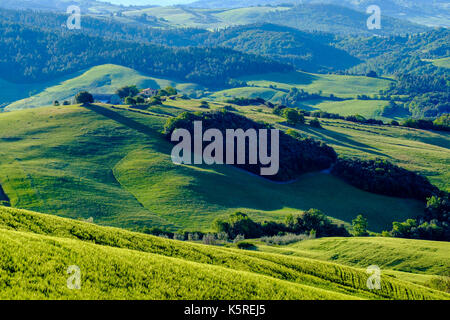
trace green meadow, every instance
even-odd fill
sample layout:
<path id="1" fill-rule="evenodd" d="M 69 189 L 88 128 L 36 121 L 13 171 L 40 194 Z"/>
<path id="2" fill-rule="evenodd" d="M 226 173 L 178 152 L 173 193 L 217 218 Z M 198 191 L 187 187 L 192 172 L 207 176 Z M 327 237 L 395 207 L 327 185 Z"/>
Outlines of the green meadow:
<path id="1" fill-rule="evenodd" d="M 224 299 L 333 299 L 450 299 L 446 293 L 407 281 L 399 280 L 390 275 L 383 276 L 380 290 L 368 290 L 366 283 L 369 276 L 363 269 L 307 258 L 243 250 L 178 241 L 112 228 L 12 208 L 0 207 L 0 271 L 0 297 L 4 299 L 203 299 L 211 300 Z M 81 290 L 72 290 L 67 287 L 68 278 L 67 269 L 71 265 L 79 266 Z"/>
<path id="2" fill-rule="evenodd" d="M 215 218 L 240 210 L 247 212 L 256 220 L 270 219 L 283 220 L 287 214 L 311 208 L 319 209 L 342 223 L 348 223 L 360 213 L 365 215 L 369 220 L 371 230 L 378 231 L 389 229 L 393 221 L 404 220 L 422 213 L 423 203 L 413 200 L 388 197 L 361 191 L 326 173 L 311 173 L 291 183 L 275 183 L 228 166 L 200 166 L 174 165 L 170 158 L 171 144 L 162 138 L 161 131 L 168 115 L 152 113 L 139 113 L 127 108 L 62 106 L 32 109 L 0 114 L 0 138 L 4 146 L 0 152 L 0 182 L 13 207 L 29 209 L 74 218 L 93 218 L 97 223 L 131 228 L 148 225 L 168 227 L 174 229 L 197 229 L 208 230 Z M 342 133 L 326 130 L 313 130 L 306 126 L 302 129 L 309 134 L 328 138 L 348 152 L 377 155 L 375 147 L 365 146 Z M 442 146 L 416 142 L 418 146 L 435 150 L 435 166 L 445 168 L 444 160 L 448 160 Z M 184 104 L 183 99 L 167 103 L 167 107 L 173 114 L 184 110 L 177 106 Z M 251 117 L 267 115 L 258 111 L 241 111 Z M 378 138 L 371 127 L 366 127 L 366 135 Z M 412 158 L 423 151 L 414 146 Z M 440 142 L 447 143 L 448 136 L 440 136 Z M 346 129 L 344 124 L 345 132 L 360 132 L 353 129 Z M 278 119 L 267 113 L 269 119 Z M 190 101 L 192 105 L 201 103 Z"/>
<path id="3" fill-rule="evenodd" d="M 361 76 L 351 76 L 328 74 L 315 74 L 298 71 L 289 73 L 269 73 L 260 75 L 245 77 L 239 79 L 245 81 L 249 84 L 257 87 L 268 88 L 274 87 L 280 89 L 288 90 L 293 87 L 304 90 L 311 93 L 316 93 L 320 91 L 325 95 L 333 94 L 338 97 L 347 98 L 356 98 L 357 95 L 369 95 L 378 94 L 380 90 L 388 88 L 389 84 L 392 80 L 377 78 L 372 78 Z"/>

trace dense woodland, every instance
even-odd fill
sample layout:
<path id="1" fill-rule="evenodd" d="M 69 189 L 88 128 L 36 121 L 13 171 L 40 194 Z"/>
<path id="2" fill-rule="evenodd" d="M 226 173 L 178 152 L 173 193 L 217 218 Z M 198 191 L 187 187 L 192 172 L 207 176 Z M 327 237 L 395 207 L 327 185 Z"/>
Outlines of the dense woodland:
<path id="1" fill-rule="evenodd" d="M 337 156 L 334 149 L 323 143 L 310 138 L 297 139 L 281 131 L 280 130 L 279 147 L 279 153 L 280 157 L 279 172 L 273 176 L 265 176 L 266 178 L 277 181 L 289 181 L 296 178 L 302 174 L 308 172 L 322 170 L 329 168 L 336 160 Z M 165 128 L 165 134 L 169 141 L 174 130 L 182 128 L 188 130 L 193 137 L 193 125 L 194 121 L 202 121 L 203 129 L 205 131 L 211 128 L 219 129 L 225 137 L 225 129 L 241 129 L 245 131 L 249 129 L 265 129 L 269 128 L 267 124 L 259 123 L 253 121 L 243 116 L 224 110 L 201 113 L 183 113 L 177 117 L 168 119 Z M 237 159 L 234 160 L 235 166 L 256 174 L 260 175 L 260 168 L 265 166 L 258 161 L 257 165 L 244 164 L 244 165 L 237 164 Z M 248 159 L 249 143 L 246 138 L 246 159 Z M 268 145 L 269 149 L 268 154 L 271 154 L 270 133 L 268 135 Z M 225 154 L 227 149 L 224 142 L 223 150 Z"/>

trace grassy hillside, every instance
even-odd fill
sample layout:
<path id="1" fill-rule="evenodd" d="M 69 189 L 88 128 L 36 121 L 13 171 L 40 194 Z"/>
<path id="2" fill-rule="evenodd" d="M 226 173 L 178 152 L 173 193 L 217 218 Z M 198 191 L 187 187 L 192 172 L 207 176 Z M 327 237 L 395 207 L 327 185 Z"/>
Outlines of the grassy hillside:
<path id="1" fill-rule="evenodd" d="M 167 21 L 169 25 L 176 27 L 190 27 L 216 29 L 234 25 L 241 25 L 265 22 L 275 23 L 303 30 L 328 32 L 341 34 L 360 34 L 364 35 L 381 34 L 394 34 L 426 31 L 425 27 L 408 21 L 395 19 L 390 17 L 383 16 L 383 29 L 372 32 L 366 28 L 367 15 L 360 11 L 356 11 L 346 7 L 324 4 L 303 4 L 292 7 L 281 4 L 272 6 L 254 6 L 246 3 L 246 7 L 232 8 L 215 8 L 207 6 L 212 9 L 182 7 L 177 6 L 159 7 L 125 11 L 124 16 L 139 16 L 144 13 Z"/>
<path id="2" fill-rule="evenodd" d="M 363 270 L 305 258 L 291 257 L 275 254 L 245 251 L 170 240 L 118 229 L 101 227 L 84 222 L 79 222 L 22 210 L 0 207 L 0 242 L 1 298 L 6 299 L 65 299 L 69 298 L 96 299 L 298 299 L 450 299 L 447 294 L 387 276 L 383 276 L 380 290 L 368 290 L 366 284 L 368 276 Z M 66 288 L 67 275 L 66 270 L 69 265 L 78 265 L 81 271 L 81 290 L 70 290 Z"/>
<path id="3" fill-rule="evenodd" d="M 35 94 L 31 97 L 19 100 L 24 97 L 20 95 L 24 85 L 14 85 L 9 83 L 5 90 L 12 96 L 8 99 L 15 97 L 17 101 L 7 106 L 5 110 L 13 110 L 45 106 L 50 105 L 56 100 L 60 101 L 67 100 L 71 101 L 78 91 L 86 90 L 93 93 L 113 93 L 119 88 L 126 85 L 136 85 L 141 88 L 153 88 L 157 89 L 162 87 L 173 86 L 185 92 L 198 89 L 200 87 L 194 84 L 184 83 L 146 76 L 132 69 L 115 65 L 108 64 L 95 67 L 75 75 L 70 76 L 65 80 L 59 83 L 30 85 L 26 87 L 29 90 L 34 90 Z"/>
<path id="4" fill-rule="evenodd" d="M 377 231 L 388 229 L 393 221 L 406 219 L 422 212 L 423 204 L 414 200 L 393 198 L 363 192 L 326 173 L 317 173 L 306 175 L 294 183 L 277 184 L 228 166 L 176 166 L 170 159 L 171 146 L 159 133 L 165 121 L 165 116 L 139 113 L 106 107 L 85 108 L 76 106 L 41 108 L 0 114 L 0 138 L 4 147 L 0 152 L 0 183 L 13 206 L 75 218 L 92 216 L 95 222 L 118 226 L 134 227 L 146 225 L 155 225 L 175 228 L 208 229 L 215 218 L 239 210 L 244 210 L 257 220 L 268 219 L 283 219 L 286 214 L 312 208 L 322 209 L 327 215 L 348 223 L 359 213 L 364 213 L 369 220 L 371 229 Z M 348 142 L 334 134 L 348 146 L 371 152 L 369 147 L 364 147 L 348 138 Z M 173 106 L 169 110 L 180 112 L 184 110 Z M 184 100 L 173 102 L 183 105 Z"/>
<path id="5" fill-rule="evenodd" d="M 449 275 L 450 265 L 449 255 L 450 249 L 450 243 L 445 242 L 392 238 L 367 238 L 326 238 L 302 241 L 290 245 L 279 247 L 273 247 L 261 246 L 261 251 L 271 251 L 288 255 L 313 258 L 358 267 L 363 267 L 372 264 L 378 265 L 380 268 L 385 269 L 419 274 L 438 275 Z"/>
<path id="6" fill-rule="evenodd" d="M 243 113 L 253 119 L 278 124 L 280 128 L 285 130 L 289 128 L 295 130 L 303 136 L 313 137 L 323 141 L 335 148 L 339 155 L 346 157 L 356 157 L 364 159 L 383 158 L 395 163 L 400 166 L 420 173 L 429 178 L 431 182 L 444 190 L 450 191 L 450 173 L 448 169 L 450 162 L 450 135 L 446 132 L 430 131 L 391 126 L 377 126 L 358 124 L 341 120 L 320 119 L 322 129 L 312 128 L 306 125 L 295 128 L 286 125 L 284 118 L 274 116 L 271 108 L 257 107 L 236 107 Z"/>
<path id="7" fill-rule="evenodd" d="M 448 57 L 440 59 L 432 60 L 432 62 L 435 66 L 445 68 L 450 69 L 450 57 Z"/>
<path id="8" fill-rule="evenodd" d="M 391 81 L 384 79 L 359 76 L 350 76 L 313 74 L 302 72 L 294 72 L 290 73 L 270 73 L 257 76 L 245 77 L 240 79 L 258 87 L 269 88 L 272 86 L 278 88 L 287 90 L 294 87 L 310 92 L 321 92 L 326 95 L 334 94 L 335 96 L 347 98 L 354 98 L 358 95 L 365 94 L 367 95 L 378 94 L 380 90 L 386 89 Z"/>

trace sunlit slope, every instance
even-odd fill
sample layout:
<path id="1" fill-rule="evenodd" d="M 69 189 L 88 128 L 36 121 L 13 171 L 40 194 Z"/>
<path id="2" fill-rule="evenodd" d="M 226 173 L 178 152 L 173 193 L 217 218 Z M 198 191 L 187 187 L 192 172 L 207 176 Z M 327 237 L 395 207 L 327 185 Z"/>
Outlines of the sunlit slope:
<path id="1" fill-rule="evenodd" d="M 363 267 L 373 264 L 378 266 L 384 269 L 421 274 L 438 275 L 449 275 L 450 267 L 450 243 L 441 241 L 434 241 L 378 237 L 374 238 L 370 237 L 361 237 L 359 238 L 326 238 L 302 241 L 290 245 L 279 247 L 260 247 L 264 251 L 272 251 L 293 256 L 308 257 L 316 259 L 324 260 L 352 266 Z"/>
<path id="2" fill-rule="evenodd" d="M 326 95 L 334 94 L 336 96 L 354 98 L 358 95 L 367 95 L 378 94 L 380 90 L 388 88 L 391 81 L 386 79 L 365 77 L 363 76 L 349 76 L 329 74 L 316 74 L 301 72 L 292 72 L 290 73 L 269 73 L 260 75 L 244 77 L 240 79 L 245 81 L 249 84 L 254 86 L 266 88 L 274 87 L 281 89 L 289 89 L 293 87 L 307 91 L 311 93 L 321 92 Z"/>
<path id="3" fill-rule="evenodd" d="M 214 219 L 238 210 L 244 210 L 257 220 L 269 219 L 282 220 L 289 213 L 316 208 L 323 210 L 327 215 L 348 223 L 362 212 L 368 219 L 372 230 L 381 231 L 390 228 L 392 222 L 416 216 L 422 212 L 423 204 L 418 201 L 381 196 L 359 190 L 328 174 L 316 173 L 305 175 L 295 182 L 284 184 L 274 183 L 228 166 L 176 166 L 170 161 L 171 144 L 164 140 L 160 133 L 166 118 L 103 107 L 86 108 L 75 106 L 65 106 L 34 109 L 0 114 L 0 137 L 3 147 L 0 151 L 0 183 L 13 206 L 75 218 L 93 218 L 97 223 L 128 227 L 157 226 L 194 229 L 209 229 Z"/>
<path id="4" fill-rule="evenodd" d="M 447 294 L 389 277 L 383 277 L 381 290 L 369 290 L 366 285 L 368 276 L 363 270 L 310 259 L 216 247 L 170 240 L 113 228 L 100 227 L 95 225 L 22 210 L 0 207 L 0 235 L 1 297 L 5 299 L 33 298 L 38 299 L 46 298 L 57 299 L 77 298 L 104 299 L 243 299 L 349 299 L 355 298 L 378 299 L 450 299 Z M 69 265 L 80 266 L 82 290 L 70 290 L 66 288 L 67 275 L 66 270 Z"/>
<path id="5" fill-rule="evenodd" d="M 58 83 L 47 84 L 47 86 L 37 85 L 32 96 L 23 100 L 21 96 L 15 100 L 22 99 L 7 106 L 5 110 L 12 110 L 39 107 L 50 105 L 57 99 L 60 103 L 65 100 L 71 101 L 78 92 L 85 90 L 94 93 L 105 93 L 112 94 L 119 88 L 128 85 L 136 85 L 140 88 L 152 88 L 157 89 L 162 87 L 171 86 L 178 87 L 185 91 L 198 88 L 196 84 L 180 83 L 165 79 L 156 78 L 144 75 L 132 69 L 117 65 L 107 64 L 94 67 L 86 71 L 75 74 L 65 80 Z"/>

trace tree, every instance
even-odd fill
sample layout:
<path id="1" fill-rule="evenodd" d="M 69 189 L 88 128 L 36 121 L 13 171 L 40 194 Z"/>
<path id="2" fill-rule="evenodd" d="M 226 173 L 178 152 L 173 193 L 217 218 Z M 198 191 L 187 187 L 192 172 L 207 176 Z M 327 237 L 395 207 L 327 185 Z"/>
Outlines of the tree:
<path id="1" fill-rule="evenodd" d="M 53 102 L 53 106 L 59 106 L 60 104 L 58 100 L 56 100 Z"/>
<path id="2" fill-rule="evenodd" d="M 284 117 L 287 119 L 288 124 L 296 126 L 295 125 L 302 123 L 304 123 L 304 119 L 303 115 L 298 112 L 297 110 L 290 108 L 286 108 L 283 112 Z"/>
<path id="3" fill-rule="evenodd" d="M 125 104 L 130 105 L 134 105 L 136 104 L 136 100 L 133 98 L 129 96 L 125 98 Z"/>
<path id="4" fill-rule="evenodd" d="M 155 96 L 151 98 L 150 97 L 149 104 L 150 106 L 159 105 L 163 104 L 162 103 L 161 99 L 159 98 L 161 97 Z"/>
<path id="5" fill-rule="evenodd" d="M 358 215 L 352 222 L 353 229 L 355 236 L 367 236 L 368 234 L 367 230 L 368 228 L 368 220 L 361 215 Z"/>
<path id="6" fill-rule="evenodd" d="M 164 90 L 167 94 L 168 96 L 177 95 L 178 93 L 176 89 L 170 86 L 166 87 Z"/>
<path id="7" fill-rule="evenodd" d="M 317 128 L 321 128 L 321 125 L 319 120 L 317 119 L 319 118 L 315 118 L 310 121 L 310 126 L 313 127 Z"/>
<path id="8" fill-rule="evenodd" d="M 136 102 L 137 104 L 141 104 L 145 103 L 145 99 L 143 97 L 139 96 L 136 97 Z"/>
<path id="9" fill-rule="evenodd" d="M 75 97 L 75 99 L 76 103 L 81 104 L 87 104 L 95 102 L 93 97 L 90 93 L 86 91 L 81 91 L 83 92 L 79 92 Z"/>
<path id="10" fill-rule="evenodd" d="M 127 97 L 132 97 L 136 96 L 139 92 L 139 91 L 135 85 L 131 86 L 125 86 L 116 90 L 116 94 L 122 99 L 126 98 Z"/>
<path id="11" fill-rule="evenodd" d="M 370 71 L 365 75 L 368 77 L 376 78 L 378 76 L 376 72 L 372 70 Z"/>

